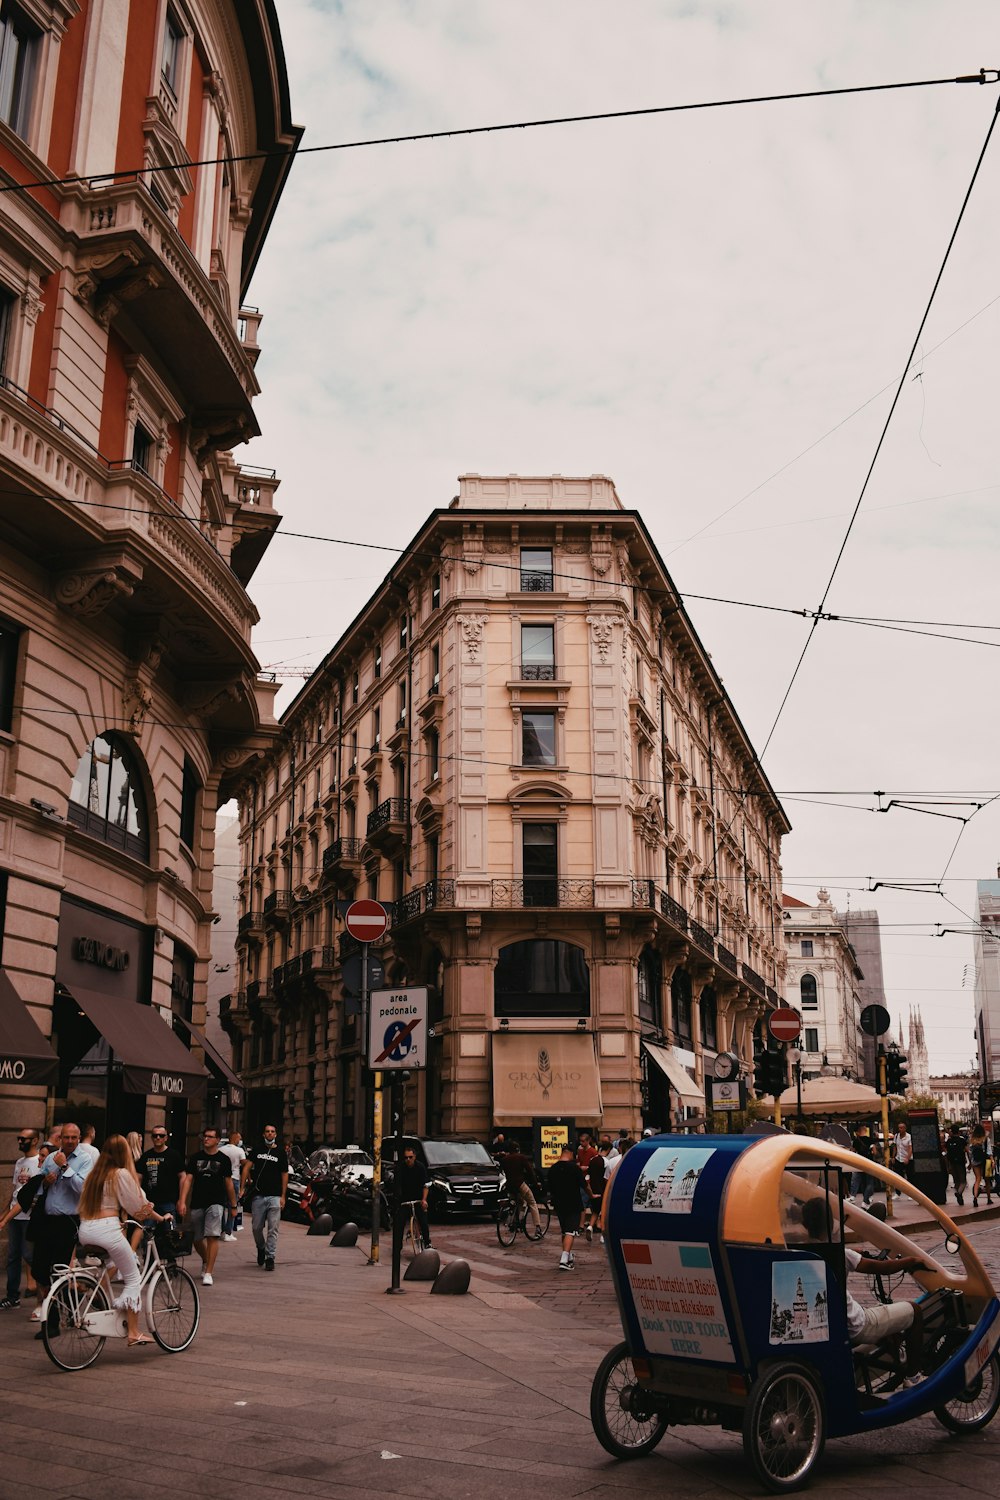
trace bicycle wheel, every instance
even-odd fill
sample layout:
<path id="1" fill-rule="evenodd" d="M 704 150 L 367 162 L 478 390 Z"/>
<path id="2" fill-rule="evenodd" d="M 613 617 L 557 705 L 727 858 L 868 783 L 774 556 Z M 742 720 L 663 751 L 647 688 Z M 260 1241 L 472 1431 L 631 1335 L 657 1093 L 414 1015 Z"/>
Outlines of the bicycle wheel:
<path id="1" fill-rule="evenodd" d="M 518 1216 L 512 1205 L 500 1205 L 497 1215 L 496 1229 L 498 1240 L 503 1247 L 510 1247 L 514 1243 L 518 1230 Z"/>
<path id="2" fill-rule="evenodd" d="M 948 1402 L 934 1409 L 934 1415 L 949 1431 L 961 1435 L 979 1431 L 991 1422 L 1000 1406 L 1000 1360 L 995 1352 L 962 1391 Z"/>
<path id="3" fill-rule="evenodd" d="M 744 1452 L 764 1488 L 776 1493 L 801 1488 L 822 1453 L 825 1441 L 825 1421 L 822 1397 L 812 1372 L 791 1362 L 783 1362 L 768 1370 L 753 1385 L 744 1415 L 743 1430 Z"/>
<path id="4" fill-rule="evenodd" d="M 76 1270 L 54 1284 L 50 1293 L 47 1316 L 41 1326 L 45 1351 L 54 1364 L 64 1371 L 73 1372 L 87 1368 L 98 1358 L 106 1341 L 105 1337 L 91 1333 L 84 1324 L 87 1313 L 107 1311 L 111 1304 L 103 1285 L 94 1277 Z"/>
<path id="5" fill-rule="evenodd" d="M 667 1417 L 655 1407 L 653 1397 L 637 1384 L 627 1344 L 621 1342 L 605 1356 L 594 1377 L 590 1399 L 590 1414 L 595 1436 L 608 1453 L 619 1459 L 630 1459 L 652 1451 L 662 1438 L 668 1427 Z"/>
<path id="6" fill-rule="evenodd" d="M 148 1323 L 157 1343 L 165 1352 L 180 1352 L 189 1346 L 197 1332 L 200 1320 L 200 1300 L 197 1287 L 191 1276 L 179 1266 L 162 1264 L 152 1283 L 148 1299 Z"/>

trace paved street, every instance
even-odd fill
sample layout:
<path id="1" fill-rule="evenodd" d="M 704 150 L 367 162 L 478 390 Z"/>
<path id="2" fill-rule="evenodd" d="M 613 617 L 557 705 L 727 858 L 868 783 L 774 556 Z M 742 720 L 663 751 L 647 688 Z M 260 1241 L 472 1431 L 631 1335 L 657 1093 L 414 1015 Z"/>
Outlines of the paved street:
<path id="1" fill-rule="evenodd" d="M 199 1497 L 296 1496 L 351 1500 L 377 1495 L 490 1498 L 517 1492 L 608 1499 L 641 1490 L 676 1497 L 758 1495 L 737 1436 L 688 1427 L 669 1432 L 653 1455 L 627 1465 L 609 1460 L 592 1435 L 587 1409 L 592 1371 L 620 1333 L 601 1246 L 581 1244 L 574 1274 L 559 1273 L 557 1241 L 501 1249 L 490 1224 L 436 1228 L 435 1241 L 447 1260 L 459 1254 L 473 1263 L 472 1295 L 432 1299 L 426 1286 L 411 1285 L 404 1297 L 385 1296 L 389 1267 L 368 1268 L 360 1251 L 336 1251 L 295 1224 L 282 1226 L 280 1266 L 274 1276 L 258 1271 L 249 1234 L 222 1248 L 216 1286 L 204 1290 L 202 1328 L 191 1350 L 175 1357 L 110 1341 L 92 1369 L 70 1376 L 51 1366 L 22 1313 L 2 1314 L 3 1500 L 51 1496 L 66 1500 L 129 1500 L 177 1493 Z M 1000 1421 L 984 1434 L 956 1441 L 928 1417 L 874 1438 L 831 1442 L 811 1489 L 817 1495 L 848 1492 L 937 1500 L 944 1484 L 960 1496 L 995 1494 Z M 1000 1270 L 1000 1221 L 982 1217 L 972 1231 L 995 1276 Z M 939 1235 L 916 1236 L 935 1249 Z"/>

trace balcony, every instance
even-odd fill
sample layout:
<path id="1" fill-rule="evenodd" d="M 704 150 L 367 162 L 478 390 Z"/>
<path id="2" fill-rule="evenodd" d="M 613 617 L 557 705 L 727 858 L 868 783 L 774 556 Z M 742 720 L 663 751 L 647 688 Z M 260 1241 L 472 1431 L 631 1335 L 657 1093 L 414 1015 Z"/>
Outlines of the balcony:
<path id="1" fill-rule="evenodd" d="M 525 592 L 553 592 L 553 572 L 549 571 L 522 569 L 520 573 L 520 591 Z"/>
<path id="2" fill-rule="evenodd" d="M 746 984 L 757 994 L 762 998 L 766 997 L 767 987 L 763 978 L 745 962 L 742 966 L 742 976 Z"/>
<path id="3" fill-rule="evenodd" d="M 738 961 L 735 954 L 720 942 L 717 945 L 717 956 L 718 960 L 728 971 L 734 975 L 738 975 Z"/>
<path id="4" fill-rule="evenodd" d="M 587 880 L 563 879 L 545 876 L 530 876 L 516 879 L 491 881 L 491 903 L 494 908 L 513 909 L 537 907 L 576 908 L 593 908 L 595 904 L 595 882 Z"/>
<path id="5" fill-rule="evenodd" d="M 337 838 L 324 850 L 322 860 L 322 877 L 337 881 L 354 878 L 361 861 L 362 841 L 356 838 Z"/>
<path id="6" fill-rule="evenodd" d="M 389 798 L 380 803 L 367 817 L 367 841 L 376 847 L 383 848 L 396 842 L 403 842 L 408 838 L 410 819 L 410 800 L 403 798 Z"/>
<path id="7" fill-rule="evenodd" d="M 521 671 L 521 680 L 525 682 L 554 682 L 556 678 L 556 671 L 554 663 L 539 664 L 522 664 Z"/>
<path id="8" fill-rule="evenodd" d="M 689 918 L 688 928 L 692 941 L 701 949 L 710 956 L 714 956 L 714 940 L 712 935 L 702 926 L 692 918 Z"/>
<path id="9" fill-rule="evenodd" d="M 773 1006 L 778 1007 L 782 1004 L 781 1000 L 776 990 L 771 986 L 765 984 L 765 994 L 767 999 Z"/>
<path id="10" fill-rule="evenodd" d="M 455 909 L 455 880 L 431 880 L 411 891 L 393 904 L 391 921 L 394 928 L 414 920 L 423 914 L 440 909 Z"/>
<path id="11" fill-rule="evenodd" d="M 689 923 L 688 914 L 681 904 L 672 898 L 665 892 L 661 891 L 659 897 L 660 910 L 662 915 L 674 925 L 684 932 L 688 931 Z"/>
<path id="12" fill-rule="evenodd" d="M 238 938 L 250 939 L 262 937 L 264 929 L 263 918 L 261 911 L 249 911 L 240 916 L 237 926 L 237 934 Z"/>
<path id="13" fill-rule="evenodd" d="M 272 892 L 264 898 L 263 907 L 263 917 L 265 926 L 286 925 L 290 919 L 292 903 L 290 892 Z"/>

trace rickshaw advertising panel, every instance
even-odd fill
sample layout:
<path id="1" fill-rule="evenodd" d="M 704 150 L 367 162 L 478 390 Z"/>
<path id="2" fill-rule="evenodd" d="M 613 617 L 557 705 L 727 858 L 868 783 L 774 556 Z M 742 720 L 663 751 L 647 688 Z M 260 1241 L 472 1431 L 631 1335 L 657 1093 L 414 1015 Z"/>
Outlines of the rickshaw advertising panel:
<path id="1" fill-rule="evenodd" d="M 629 1290 L 647 1351 L 672 1357 L 733 1363 L 734 1357 L 710 1249 L 707 1244 L 626 1240 L 621 1245 Z"/>

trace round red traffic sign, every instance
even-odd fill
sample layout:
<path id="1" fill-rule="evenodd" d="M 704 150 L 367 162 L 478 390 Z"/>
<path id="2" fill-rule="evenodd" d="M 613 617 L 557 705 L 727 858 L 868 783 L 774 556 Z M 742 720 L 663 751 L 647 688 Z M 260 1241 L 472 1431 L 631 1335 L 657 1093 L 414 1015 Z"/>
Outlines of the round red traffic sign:
<path id="1" fill-rule="evenodd" d="M 377 901 L 370 899 L 361 899 L 351 903 L 345 914 L 345 921 L 348 933 L 361 943 L 377 942 L 383 937 L 388 927 L 388 917 L 384 907 Z"/>
<path id="2" fill-rule="evenodd" d="M 801 1028 L 801 1017 L 798 1011 L 789 1007 L 776 1009 L 770 1013 L 767 1019 L 768 1028 L 771 1034 L 776 1040 L 784 1042 L 793 1041 L 799 1036 Z"/>

